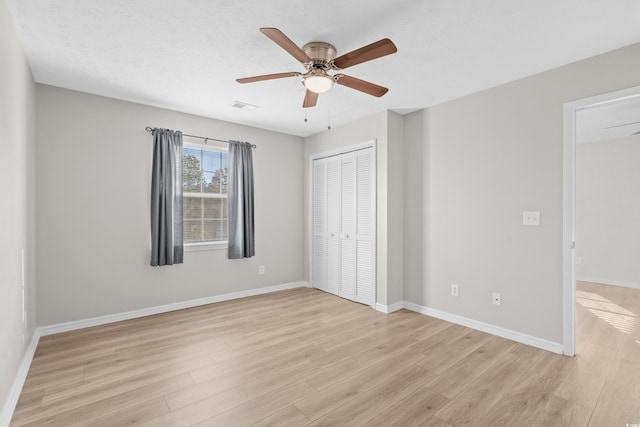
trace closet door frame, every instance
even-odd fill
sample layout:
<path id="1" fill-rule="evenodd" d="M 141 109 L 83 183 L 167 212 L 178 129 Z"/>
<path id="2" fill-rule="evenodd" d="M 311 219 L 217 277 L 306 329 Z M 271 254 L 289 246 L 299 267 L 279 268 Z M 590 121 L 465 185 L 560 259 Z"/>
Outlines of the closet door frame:
<path id="1" fill-rule="evenodd" d="M 364 149 L 371 148 L 373 158 L 372 163 L 373 173 L 371 189 L 372 193 L 372 203 L 374 211 L 373 222 L 374 220 L 373 235 L 373 260 L 372 264 L 373 268 L 372 296 L 371 307 L 375 308 L 377 300 L 377 196 L 377 167 L 376 140 L 370 140 L 364 142 L 314 154 L 309 157 L 309 185 L 308 189 L 309 193 L 308 202 L 308 246 L 309 256 L 308 260 L 309 270 L 309 279 L 313 288 L 314 268 L 314 161 L 321 159 L 359 151 Z"/>

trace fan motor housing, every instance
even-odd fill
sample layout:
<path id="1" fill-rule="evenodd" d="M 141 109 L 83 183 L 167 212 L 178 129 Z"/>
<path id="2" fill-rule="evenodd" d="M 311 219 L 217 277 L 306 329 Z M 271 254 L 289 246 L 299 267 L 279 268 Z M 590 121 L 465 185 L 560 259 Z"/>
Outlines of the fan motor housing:
<path id="1" fill-rule="evenodd" d="M 302 49 L 312 60 L 313 64 L 312 65 L 313 68 L 318 68 L 331 69 L 330 65 L 337 53 L 336 48 L 331 44 L 324 42 L 311 42 L 304 45 Z"/>

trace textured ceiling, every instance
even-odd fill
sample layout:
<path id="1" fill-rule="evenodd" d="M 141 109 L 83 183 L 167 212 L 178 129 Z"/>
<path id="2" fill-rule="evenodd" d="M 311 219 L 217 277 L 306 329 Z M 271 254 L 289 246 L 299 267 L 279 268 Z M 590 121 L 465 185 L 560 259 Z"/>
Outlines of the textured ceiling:
<path id="1" fill-rule="evenodd" d="M 636 0 L 419 0 L 281 1 L 246 0 L 9 0 L 29 63 L 37 82 L 298 135 L 306 136 L 334 126 L 389 109 L 402 112 L 423 108 L 640 41 L 640 2 Z M 336 46 L 339 55 L 388 36 L 399 47 L 396 54 L 349 68 L 343 73 L 389 87 L 390 91 L 380 99 L 337 85 L 320 97 L 316 108 L 301 109 L 304 89 L 297 77 L 239 85 L 234 79 L 262 74 L 304 70 L 301 64 L 261 33 L 259 27 L 277 27 L 300 46 L 310 41 L 326 41 Z M 237 101 L 259 106 L 254 112 L 231 107 Z M 148 123 L 169 128 L 171 123 Z"/>

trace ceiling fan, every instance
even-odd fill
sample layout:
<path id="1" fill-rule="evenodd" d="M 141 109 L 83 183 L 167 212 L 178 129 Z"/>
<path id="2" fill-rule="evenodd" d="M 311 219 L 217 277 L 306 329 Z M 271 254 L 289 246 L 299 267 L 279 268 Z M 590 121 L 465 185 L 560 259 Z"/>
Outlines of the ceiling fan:
<path id="1" fill-rule="evenodd" d="M 303 103 L 303 108 L 314 107 L 317 102 L 318 94 L 328 91 L 335 83 L 378 97 L 383 96 L 388 90 L 387 88 L 343 74 L 329 75 L 329 71 L 343 69 L 397 52 L 397 48 L 390 39 L 385 38 L 340 56 L 336 57 L 336 48 L 331 44 L 324 42 L 310 42 L 300 48 L 277 28 L 260 28 L 260 31 L 299 61 L 306 68 L 306 73 L 294 72 L 287 72 L 236 79 L 237 83 L 248 83 L 281 78 L 302 76 L 302 84 L 307 88 Z"/>

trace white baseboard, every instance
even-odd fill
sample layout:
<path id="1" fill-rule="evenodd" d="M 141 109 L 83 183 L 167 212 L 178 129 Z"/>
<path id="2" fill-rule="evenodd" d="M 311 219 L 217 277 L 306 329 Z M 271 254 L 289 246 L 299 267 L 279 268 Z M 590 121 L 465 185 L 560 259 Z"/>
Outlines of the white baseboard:
<path id="1" fill-rule="evenodd" d="M 382 304 L 376 303 L 375 307 L 377 311 L 388 314 L 403 308 L 426 315 L 485 332 L 514 341 L 559 354 L 563 354 L 564 346 L 560 343 L 553 342 L 497 326 L 427 307 L 405 301 L 401 301 L 388 306 Z"/>
<path id="2" fill-rule="evenodd" d="M 397 311 L 404 308 L 404 303 L 405 302 L 401 301 L 390 305 L 385 305 L 377 303 L 375 304 L 375 308 L 376 310 L 381 312 L 387 314 Z"/>
<path id="3" fill-rule="evenodd" d="M 39 341 L 40 336 L 37 330 L 35 330 L 28 347 L 27 348 L 20 367 L 16 375 L 16 377 L 0 414 L 0 427 L 8 427 L 12 417 L 25 381 L 34 355 Z"/>
<path id="4" fill-rule="evenodd" d="M 38 330 L 41 336 L 43 336 L 111 323 L 142 317 L 209 304 L 264 294 L 279 291 L 303 287 L 310 287 L 309 282 L 303 281 L 295 282 L 255 289 L 208 297 L 164 305 L 126 312 L 80 320 L 39 327 Z"/>
<path id="5" fill-rule="evenodd" d="M 624 287 L 636 289 L 640 289 L 640 282 L 631 282 L 599 278 L 583 276 L 576 276 L 574 280 L 579 281 L 590 282 L 600 284 Z"/>
<path id="6" fill-rule="evenodd" d="M 538 348 L 556 353 L 563 354 L 564 346 L 560 343 L 553 342 L 511 330 L 490 324 L 478 321 L 453 314 L 411 303 L 404 301 L 404 308 L 413 311 L 443 320 L 485 332 Z"/>

